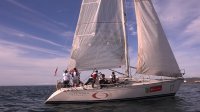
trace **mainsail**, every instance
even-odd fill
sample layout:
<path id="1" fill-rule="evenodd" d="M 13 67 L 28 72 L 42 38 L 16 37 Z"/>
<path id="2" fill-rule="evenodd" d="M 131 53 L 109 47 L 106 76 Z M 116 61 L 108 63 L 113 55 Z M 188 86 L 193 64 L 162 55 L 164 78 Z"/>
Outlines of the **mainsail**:
<path id="1" fill-rule="evenodd" d="M 80 70 L 85 70 L 100 69 L 120 67 L 120 66 L 125 64 L 125 38 L 124 21 L 123 0 L 84 0 L 82 1 L 81 10 L 79 16 L 79 18 L 76 29 L 71 53 L 71 58 L 69 62 L 69 66 L 68 68 L 76 67 Z"/>
<path id="2" fill-rule="evenodd" d="M 165 76 L 171 76 L 175 77 L 177 76 L 181 76 L 179 68 L 172 51 L 168 42 L 166 38 L 166 36 L 159 20 L 152 3 L 151 0 L 134 0 L 136 16 L 137 24 L 138 44 L 138 54 L 137 69 L 137 73 L 144 74 L 152 75 Z"/>

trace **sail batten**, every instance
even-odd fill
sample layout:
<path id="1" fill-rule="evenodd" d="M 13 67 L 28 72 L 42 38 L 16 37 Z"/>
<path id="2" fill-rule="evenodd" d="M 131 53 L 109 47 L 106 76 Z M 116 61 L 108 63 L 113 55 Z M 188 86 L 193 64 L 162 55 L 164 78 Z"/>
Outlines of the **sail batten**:
<path id="1" fill-rule="evenodd" d="M 137 68 L 136 72 L 140 74 L 154 75 L 163 76 L 170 76 L 174 77 L 181 76 L 179 68 L 169 44 L 163 29 L 157 15 L 152 3 L 151 0 L 134 0 L 135 11 L 136 15 L 137 26 L 138 40 L 138 55 Z"/>
<path id="2" fill-rule="evenodd" d="M 123 0 L 83 0 L 82 3 L 81 10 L 79 15 L 79 19 L 77 25 L 76 31 L 74 37 L 71 54 L 71 58 L 69 62 L 69 68 L 76 67 L 80 70 L 102 69 L 105 68 L 117 68 L 125 64 L 124 47 L 124 37 L 122 15 L 123 11 L 121 10 L 123 6 L 122 1 Z"/>

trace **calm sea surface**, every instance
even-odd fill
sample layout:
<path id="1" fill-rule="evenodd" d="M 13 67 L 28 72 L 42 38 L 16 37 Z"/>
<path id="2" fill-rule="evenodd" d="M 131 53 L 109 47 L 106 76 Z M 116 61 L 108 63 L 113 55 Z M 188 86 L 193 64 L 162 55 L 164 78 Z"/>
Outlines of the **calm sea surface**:
<path id="1" fill-rule="evenodd" d="M 8 86 L 0 87 L 0 112 L 200 112 L 200 84 L 182 84 L 182 85 L 175 97 L 169 97 L 144 100 L 130 101 L 103 103 L 85 104 L 62 104 L 56 105 L 48 104 L 44 104 L 44 102 L 51 94 L 55 89 L 55 87 L 53 86 Z"/>

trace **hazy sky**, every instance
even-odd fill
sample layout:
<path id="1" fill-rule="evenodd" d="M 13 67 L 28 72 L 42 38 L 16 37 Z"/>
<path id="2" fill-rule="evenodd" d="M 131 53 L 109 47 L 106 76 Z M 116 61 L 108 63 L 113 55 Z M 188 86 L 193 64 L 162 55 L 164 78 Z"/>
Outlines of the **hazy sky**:
<path id="1" fill-rule="evenodd" d="M 74 33 L 79 13 L 81 2 L 81 0 L 1 0 L 0 3 L 0 70 L 0 85 L 28 85 L 51 84 L 55 84 L 57 79 L 62 78 L 61 74 L 63 70 L 67 65 L 67 60 L 69 56 Z M 153 0 L 154 5 L 159 16 L 171 46 L 180 68 L 185 69 L 186 73 L 185 77 L 199 76 L 200 62 L 200 6 L 199 8 L 200 0 Z M 135 17 L 133 11 L 132 0 L 127 0 L 127 10 L 128 20 L 127 24 L 131 58 L 131 65 L 134 66 L 137 54 L 137 45 L 135 41 L 137 36 L 136 31 Z M 54 78 L 54 71 L 58 65 L 58 75 Z"/>

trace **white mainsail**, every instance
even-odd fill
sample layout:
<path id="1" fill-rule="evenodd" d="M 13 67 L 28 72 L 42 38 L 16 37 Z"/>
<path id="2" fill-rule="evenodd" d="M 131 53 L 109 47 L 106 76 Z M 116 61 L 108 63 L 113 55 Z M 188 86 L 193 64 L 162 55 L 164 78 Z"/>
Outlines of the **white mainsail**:
<path id="1" fill-rule="evenodd" d="M 71 57 L 70 61 L 68 65 L 71 65 L 67 68 L 77 67 L 80 70 L 85 70 L 100 69 L 120 67 L 120 66 L 125 64 L 125 40 L 124 19 L 123 4 L 123 0 L 83 0 L 82 3 L 76 30 L 73 42 L 73 46 L 71 53 Z"/>
<path id="2" fill-rule="evenodd" d="M 152 3 L 151 0 L 134 0 L 137 24 L 138 44 L 138 54 L 137 69 L 137 73 L 142 74 L 154 75 L 163 76 L 172 76 L 174 77 L 181 76 L 180 71 L 180 70 L 174 56 L 169 44 L 166 38 L 166 36 L 159 20 Z"/>

